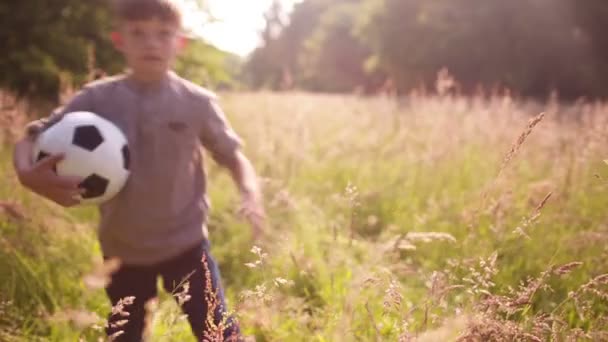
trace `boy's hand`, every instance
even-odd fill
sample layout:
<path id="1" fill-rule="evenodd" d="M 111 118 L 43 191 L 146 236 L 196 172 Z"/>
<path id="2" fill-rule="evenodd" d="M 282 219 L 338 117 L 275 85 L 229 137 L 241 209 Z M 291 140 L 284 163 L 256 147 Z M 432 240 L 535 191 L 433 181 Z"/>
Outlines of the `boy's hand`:
<path id="1" fill-rule="evenodd" d="M 62 155 L 55 155 L 43 159 L 37 163 L 33 164 L 31 168 L 19 171 L 19 178 L 22 184 L 38 194 L 56 203 L 65 207 L 71 207 L 80 203 L 82 191 L 78 186 L 81 181 L 79 178 L 58 176 L 54 170 L 55 165 L 64 158 Z"/>
<path id="2" fill-rule="evenodd" d="M 59 176 L 55 173 L 54 169 L 57 163 L 63 159 L 63 155 L 55 155 L 47 157 L 35 163 L 31 163 L 31 151 L 32 145 L 31 141 L 24 140 L 18 143 L 15 148 L 15 166 L 19 180 L 21 184 L 38 194 L 56 203 L 65 207 L 70 207 L 79 204 L 83 190 L 78 187 L 82 179 L 74 177 L 67 177 Z"/>
<path id="3" fill-rule="evenodd" d="M 258 193 L 252 192 L 243 192 L 242 195 L 242 200 L 241 207 L 239 211 L 239 214 L 245 217 L 249 222 L 251 226 L 254 240 L 259 240 L 263 237 L 265 233 L 264 229 L 265 217 L 264 209 L 261 201 L 261 197 Z"/>
<path id="4" fill-rule="evenodd" d="M 255 172 L 251 163 L 239 150 L 235 150 L 234 153 L 223 156 L 221 160 L 223 165 L 228 168 L 231 172 L 232 177 L 236 184 L 241 194 L 241 206 L 238 212 L 239 215 L 245 217 L 249 222 L 251 226 L 254 240 L 259 240 L 264 237 L 265 233 L 264 231 L 265 215 L 264 211 L 261 191 L 257 183 L 257 178 Z"/>

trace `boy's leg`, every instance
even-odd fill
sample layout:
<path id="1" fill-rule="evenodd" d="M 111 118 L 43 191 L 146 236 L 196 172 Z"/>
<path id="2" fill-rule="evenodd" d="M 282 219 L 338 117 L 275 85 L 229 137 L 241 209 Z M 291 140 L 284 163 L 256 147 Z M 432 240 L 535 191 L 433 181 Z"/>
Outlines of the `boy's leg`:
<path id="1" fill-rule="evenodd" d="M 222 338 L 226 341 L 239 341 L 240 333 L 237 322 L 231 317 L 225 317 L 227 311 L 220 279 L 219 269 L 208 251 L 208 245 L 204 242 L 180 256 L 162 265 L 161 272 L 164 288 L 175 295 L 184 291 L 183 283 L 188 282 L 188 298 L 182 305 L 183 312 L 187 315 L 191 328 L 199 341 L 208 340 L 216 341 Z M 180 296 L 175 296 L 178 301 Z"/>
<path id="2" fill-rule="evenodd" d="M 110 313 L 106 330 L 107 336 L 119 335 L 112 341 L 138 342 L 142 340 L 144 326 L 145 312 L 145 304 L 151 299 L 157 296 L 156 280 L 157 274 L 152 268 L 131 266 L 123 265 L 119 270 L 112 275 L 111 282 L 106 288 L 106 292 L 112 303 L 113 311 L 120 309 L 125 313 L 117 312 Z M 120 300 L 127 301 L 127 305 L 119 305 Z M 132 304 L 129 304 L 128 297 L 134 297 Z M 126 323 L 120 322 L 126 320 Z"/>

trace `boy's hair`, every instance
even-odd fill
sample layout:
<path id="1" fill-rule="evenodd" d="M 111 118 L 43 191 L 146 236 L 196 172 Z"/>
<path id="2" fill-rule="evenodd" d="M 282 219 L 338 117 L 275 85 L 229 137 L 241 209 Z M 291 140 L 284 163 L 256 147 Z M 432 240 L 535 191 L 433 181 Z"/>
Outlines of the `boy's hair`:
<path id="1" fill-rule="evenodd" d="M 146 20 L 155 18 L 181 26 L 182 22 L 182 13 L 174 0 L 114 0 L 113 5 L 113 9 L 115 17 L 118 21 L 125 21 Z"/>

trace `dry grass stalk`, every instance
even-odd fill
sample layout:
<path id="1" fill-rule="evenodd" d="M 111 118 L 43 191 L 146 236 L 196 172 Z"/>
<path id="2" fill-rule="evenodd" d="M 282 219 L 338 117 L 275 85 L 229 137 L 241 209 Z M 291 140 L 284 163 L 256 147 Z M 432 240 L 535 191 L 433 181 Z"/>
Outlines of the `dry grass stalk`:
<path id="1" fill-rule="evenodd" d="M 0 202 L 0 213 L 4 213 L 10 217 L 11 218 L 15 220 L 21 221 L 26 219 L 27 217 L 24 212 L 25 212 L 24 208 L 20 205 L 16 203 L 4 202 Z"/>
<path id="2" fill-rule="evenodd" d="M 103 320 L 96 314 L 88 311 L 82 310 L 67 310 L 53 316 L 52 320 L 61 321 L 66 321 L 72 323 L 76 328 L 80 329 L 84 329 L 92 327 L 100 323 Z"/>
<path id="3" fill-rule="evenodd" d="M 22 101 L 18 101 L 16 97 L 11 94 L 0 90 L 0 143 L 5 144 L 10 144 L 16 141 L 22 134 L 21 130 L 27 120 L 27 112 L 28 114 L 27 103 Z"/>
<path id="4" fill-rule="evenodd" d="M 232 323 L 228 321 L 226 314 L 223 314 L 223 317 L 219 317 L 219 322 L 217 315 L 220 311 L 223 313 L 225 308 L 223 308 L 219 300 L 218 294 L 219 288 L 214 290 L 206 255 L 203 255 L 202 262 L 201 260 L 204 269 L 206 282 L 204 294 L 207 307 L 207 315 L 205 323 L 205 329 L 203 339 L 204 342 L 221 342 L 225 341 L 225 331 L 229 328 Z M 229 337 L 229 340 L 237 341 L 238 336 L 233 335 Z"/>
<path id="5" fill-rule="evenodd" d="M 108 322 L 107 325 L 109 328 L 114 329 L 122 327 L 128 323 L 128 318 L 131 314 L 125 309 L 129 306 L 133 305 L 136 299 L 134 296 L 131 296 L 120 299 L 117 304 L 112 307 L 111 312 L 111 317 L 117 316 L 119 317 L 123 317 L 126 319 L 118 320 L 112 323 Z M 125 331 L 119 330 L 108 337 L 109 341 L 113 341 L 124 333 Z"/>
<path id="6" fill-rule="evenodd" d="M 383 303 L 384 309 L 384 313 L 385 315 L 392 309 L 398 312 L 401 310 L 401 306 L 403 298 L 403 296 L 400 291 L 401 290 L 400 285 L 395 279 L 391 279 L 388 287 L 385 292 L 385 298 Z"/>
<path id="7" fill-rule="evenodd" d="M 538 125 L 545 117 L 546 113 L 543 112 L 531 119 L 530 119 L 526 128 L 520 135 L 511 148 L 505 156 L 501 165 L 498 173 L 498 177 L 499 177 L 520 149 L 529 135 L 530 135 L 536 125 Z"/>
<path id="8" fill-rule="evenodd" d="M 485 208 L 486 203 L 490 192 L 495 186 L 498 180 L 502 175 L 504 171 L 521 148 L 530 134 L 531 134 L 533 130 L 544 118 L 546 114 L 545 112 L 541 112 L 540 114 L 533 118 L 529 120 L 527 125 L 523 132 L 519 135 L 517 139 L 512 145 L 510 149 L 504 157 L 500 167 L 497 175 L 492 181 L 489 187 L 483 190 L 481 198 L 481 208 Z"/>
<path id="9" fill-rule="evenodd" d="M 537 206 L 529 217 L 524 218 L 521 224 L 516 228 L 515 227 L 514 233 L 530 238 L 526 231 L 526 229 L 536 221 L 537 221 L 541 214 L 541 210 L 543 209 L 549 199 L 552 195 L 552 192 L 549 192 Z"/>
<path id="10" fill-rule="evenodd" d="M 573 341 L 583 339 L 594 340 L 593 336 L 601 336 L 606 331 L 590 331 L 586 332 L 575 328 L 570 329 L 567 324 L 560 319 L 561 315 L 560 311 L 567 301 L 573 300 L 581 315 L 592 311 L 591 307 L 593 303 L 587 298 L 586 302 L 582 297 L 586 294 L 608 300 L 608 291 L 602 288 L 608 284 L 608 274 L 599 275 L 569 294 L 568 298 L 549 313 L 542 312 L 521 316 L 521 322 L 509 319 L 517 312 L 522 312 L 532 304 L 534 295 L 542 289 L 551 291 L 547 281 L 552 275 L 564 276 L 569 274 L 575 269 L 583 265 L 583 262 L 571 262 L 560 266 L 551 266 L 536 278 L 521 285 L 517 291 L 511 290 L 508 295 L 503 296 L 488 292 L 475 306 L 480 314 L 470 321 L 466 330 L 460 337 L 458 341 L 509 341 L 513 340 L 532 341 L 559 340 Z"/>
<path id="11" fill-rule="evenodd" d="M 111 258 L 103 261 L 103 262 L 98 264 L 92 272 L 88 274 L 83 277 L 83 281 L 86 287 L 90 290 L 98 290 L 103 289 L 110 284 L 112 275 L 119 269 L 122 263 L 119 259 L 115 258 Z"/>
<path id="12" fill-rule="evenodd" d="M 153 332 L 153 325 L 154 317 L 159 305 L 158 298 L 152 298 L 145 303 L 145 308 L 143 339 L 144 342 L 152 342 Z"/>
<path id="13" fill-rule="evenodd" d="M 380 341 L 381 333 L 379 328 L 369 306 L 369 302 L 366 302 L 365 305 L 366 311 L 367 313 L 371 323 L 375 331 L 375 339 L 376 341 Z"/>
<path id="14" fill-rule="evenodd" d="M 571 310 L 570 306 L 562 305 L 549 314 L 535 312 L 536 308 L 530 305 L 535 301 L 535 296 L 547 286 L 547 279 L 551 276 L 566 276 L 581 266 L 582 262 L 574 262 L 551 268 L 541 274 L 536 278 L 530 279 L 515 290 L 502 295 L 494 284 L 493 278 L 497 271 L 496 254 L 471 268 L 470 276 L 465 278 L 464 285 L 450 285 L 436 275 L 429 280 L 428 287 L 429 293 L 422 297 L 420 305 L 414 304 L 409 313 L 400 312 L 402 306 L 411 305 L 400 294 L 398 281 L 393 279 L 384 294 L 385 310 L 389 310 L 403 323 L 402 328 L 397 332 L 403 332 L 399 338 L 400 342 L 413 340 L 413 336 L 407 333 L 409 321 L 413 325 L 421 323 L 408 315 L 415 310 L 420 313 L 424 310 L 426 321 L 432 320 L 433 309 L 432 305 L 442 301 L 452 290 L 465 288 L 471 294 L 470 301 L 465 302 L 471 304 L 480 312 L 479 316 L 470 319 L 470 323 L 460 340 L 473 341 L 532 341 L 545 340 L 564 341 L 581 339 L 600 340 L 608 340 L 605 333 L 601 331 L 584 331 L 579 329 L 572 329 L 565 320 L 567 313 Z M 473 142 L 479 142 L 497 145 L 504 142 L 505 137 L 514 125 L 515 120 L 512 122 L 500 115 L 490 118 L 498 121 L 499 130 L 488 121 L 484 123 L 483 118 L 477 122 L 476 112 L 486 111 L 490 112 L 496 108 L 496 103 L 484 103 L 482 108 L 466 105 L 464 109 L 472 120 L 467 124 L 472 127 L 478 127 L 473 130 L 465 124 L 464 129 L 454 135 L 463 134 L 454 141 L 462 141 L 462 138 L 476 136 L 472 133 L 483 133 L 487 135 Z M 608 293 L 605 289 L 608 281 L 608 275 L 600 275 L 572 292 L 566 303 L 570 304 L 574 303 L 581 315 L 589 316 L 597 313 L 597 309 L 593 309 L 592 305 L 606 297 Z M 395 233 L 396 240 L 391 239 L 391 244 L 394 249 L 401 250 L 405 249 L 412 250 L 416 248 L 413 242 L 422 242 L 439 240 L 455 242 L 453 238 L 425 233 L 418 235 L 404 234 L 398 237 Z M 432 152 L 433 156 L 420 158 L 429 163 L 439 163 L 450 149 L 436 151 L 436 146 L 443 145 L 459 146 L 455 143 L 449 144 L 442 140 L 441 134 L 427 139 L 426 135 L 419 137 L 415 136 L 416 132 L 399 132 L 405 134 L 415 135 L 412 139 L 420 139 L 419 143 Z M 530 121 L 523 133 L 518 138 L 502 161 L 498 174 L 500 176 L 511 163 L 532 132 L 543 119 L 542 114 Z M 286 314 L 275 301 L 271 309 L 266 305 L 262 311 L 259 301 L 246 308 L 251 314 L 261 316 L 254 318 L 257 324 L 263 317 L 271 322 L 276 316 Z M 403 139 L 395 139 L 395 142 L 385 142 L 391 150 L 395 150 L 404 158 L 414 159 L 419 157 L 407 157 L 411 155 L 417 156 L 421 153 L 406 146 L 408 141 Z M 592 143 L 601 146 L 601 136 L 591 136 L 585 141 L 580 141 L 567 136 L 563 141 L 567 147 L 575 151 L 581 150 Z M 300 320 L 307 322 L 303 326 L 311 330 L 323 328 L 321 320 L 310 317 L 298 310 L 299 316 L 294 316 L 293 312 L 288 313 L 287 319 L 295 321 Z M 547 156 L 554 159 L 557 167 L 551 170 L 557 170 L 563 161 L 559 159 L 563 151 L 551 147 L 534 145 L 538 156 Z M 349 185 L 346 192 L 351 215 L 358 210 L 359 202 L 363 198 L 359 196 L 355 187 Z M 261 298 L 268 298 L 268 289 L 284 285 L 287 280 L 275 277 L 273 286 L 259 285 L 250 293 Z M 549 192 L 536 207 L 529 217 L 530 222 L 536 220 L 551 197 Z M 567 176 L 570 181 L 575 180 L 581 175 L 581 171 L 576 167 L 572 167 L 571 175 Z M 376 287 L 380 293 L 384 288 L 375 278 L 365 282 L 371 287 Z M 379 336 L 379 326 L 374 321 L 374 326 L 365 322 L 368 333 L 372 333 L 373 328 Z M 291 253 L 295 269 L 300 270 L 307 269 L 302 262 L 298 262 Z M 262 332 L 272 331 L 272 323 L 259 325 Z M 246 266 L 260 270 L 263 257 L 258 262 L 250 263 Z M 415 117 L 418 121 L 416 130 L 423 132 L 426 124 L 420 125 L 422 117 Z M 336 147 L 334 155 L 338 156 L 349 153 Z M 219 335 L 212 332 L 209 337 L 208 341 L 214 341 L 219 339 Z M 205 284 L 206 292 L 213 296 L 213 291 L 210 284 Z M 282 195 L 277 197 L 277 206 L 286 201 Z M 590 122 L 580 127 L 583 132 L 592 126 Z M 450 100 L 445 102 L 448 106 L 458 105 L 457 101 Z M 608 325 L 608 321 L 602 321 L 607 324 L 597 323 L 596 330 Z M 367 306 L 368 315 L 371 311 L 369 307 L 376 307 L 374 302 L 370 302 Z M 445 126 L 449 126 L 455 123 L 450 119 L 445 119 Z M 599 109 L 594 109 L 595 113 L 602 113 L 607 109 L 604 107 Z M 347 312 L 354 311 L 352 302 L 348 304 Z M 546 191 L 540 192 L 534 201 L 535 204 Z M 598 147 L 593 147 L 590 152 L 603 151 Z M 583 164 L 577 161 L 568 161 L 576 166 Z M 344 142 L 355 141 L 350 137 L 345 137 Z M 589 235 L 588 239 L 599 240 L 596 236 Z M 419 279 L 419 273 L 412 272 L 411 274 Z M 543 139 L 542 144 L 551 145 L 551 141 L 547 142 Z M 459 291 L 459 297 L 463 298 L 464 291 Z M 514 313 L 525 313 L 521 315 L 509 316 Z M 314 285 L 322 286 L 327 285 L 320 282 Z M 341 312 L 326 312 L 322 314 L 333 314 Z M 362 270 L 371 264 L 367 261 Z M 187 290 L 182 299 L 187 300 Z M 273 159 L 282 157 L 273 154 Z M 458 316 L 459 307 L 454 310 Z M 510 106 L 509 113 L 515 108 Z M 546 138 L 553 139 L 548 134 Z M 357 149 L 363 151 L 360 145 Z M 305 249 L 304 254 L 310 252 Z M 579 127 L 573 125 L 575 130 Z M 355 270 L 352 275 L 357 275 Z M 327 159 L 330 163 L 333 159 Z M 351 216 L 351 223 L 354 221 Z M 443 131 L 443 128 L 437 130 Z M 0 332 L 0 341 L 2 336 Z"/>
<path id="15" fill-rule="evenodd" d="M 575 269 L 583 265 L 583 262 L 571 262 L 558 267 L 556 267 L 553 271 L 553 273 L 557 275 L 566 275 L 570 273 Z"/>

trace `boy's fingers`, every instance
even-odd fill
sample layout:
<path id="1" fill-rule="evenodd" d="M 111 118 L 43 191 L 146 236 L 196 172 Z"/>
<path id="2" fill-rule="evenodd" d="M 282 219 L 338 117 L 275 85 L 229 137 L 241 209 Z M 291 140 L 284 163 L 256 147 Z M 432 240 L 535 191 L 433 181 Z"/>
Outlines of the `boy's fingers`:
<path id="1" fill-rule="evenodd" d="M 262 230 L 265 223 L 265 216 L 256 211 L 251 211 L 246 213 L 245 212 L 245 216 L 250 222 L 252 224 L 258 229 Z"/>
<path id="2" fill-rule="evenodd" d="M 248 206 L 244 206 L 239 209 L 238 214 L 250 220 L 255 220 L 257 224 L 257 222 L 259 222 L 263 223 L 265 220 L 265 214 L 263 210 L 259 208 L 252 208 Z"/>
<path id="3" fill-rule="evenodd" d="M 66 176 L 61 178 L 64 178 L 67 184 L 68 183 L 72 185 L 70 186 L 77 188 L 79 191 L 84 190 L 81 186 L 83 179 L 82 177 Z"/>
<path id="4" fill-rule="evenodd" d="M 59 162 L 64 159 L 64 155 L 62 154 L 55 154 L 57 155 L 52 155 L 48 157 L 46 157 L 39 161 L 37 165 L 38 168 L 47 169 L 51 169 Z"/>
<path id="5" fill-rule="evenodd" d="M 81 193 L 80 192 L 76 192 L 78 193 L 72 194 L 71 199 L 75 201 L 77 202 L 75 203 L 80 203 L 83 199 L 83 197 Z"/>
<path id="6" fill-rule="evenodd" d="M 68 207 L 76 206 L 76 205 L 80 204 L 80 199 L 76 198 L 69 197 L 65 198 L 62 198 L 58 203 L 63 206 Z"/>
<path id="7" fill-rule="evenodd" d="M 53 197 L 56 202 L 61 205 L 66 206 L 73 206 L 79 204 L 83 199 L 81 194 L 77 191 L 67 191 L 63 189 L 56 188 L 54 192 L 55 195 Z"/>
<path id="8" fill-rule="evenodd" d="M 76 177 L 53 177 L 52 181 L 52 185 L 62 189 L 65 190 L 79 190 L 79 184 L 81 183 L 81 179 Z"/>

